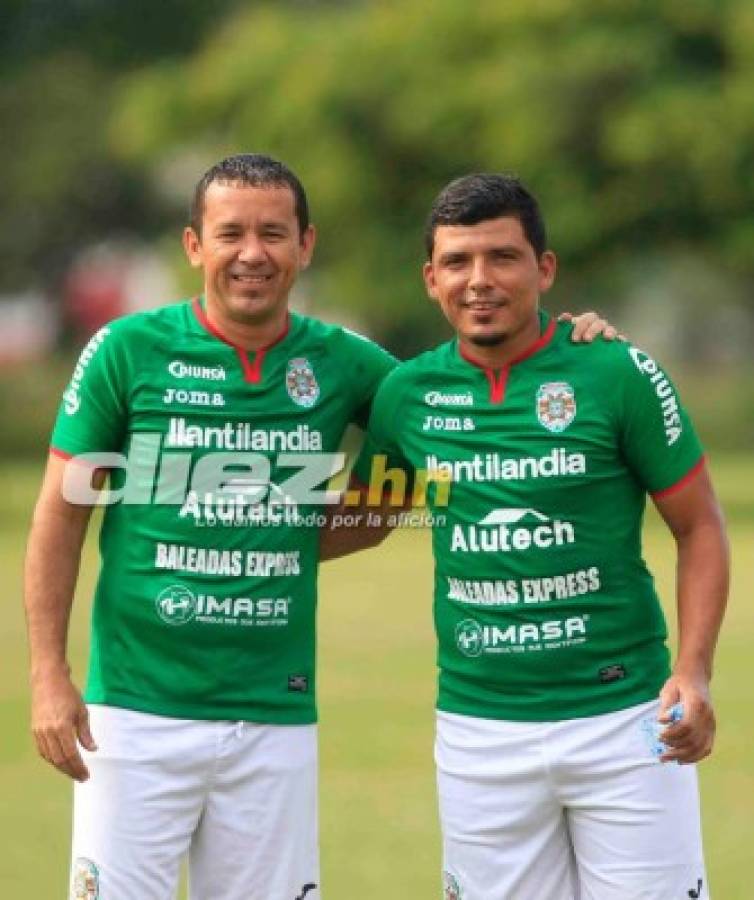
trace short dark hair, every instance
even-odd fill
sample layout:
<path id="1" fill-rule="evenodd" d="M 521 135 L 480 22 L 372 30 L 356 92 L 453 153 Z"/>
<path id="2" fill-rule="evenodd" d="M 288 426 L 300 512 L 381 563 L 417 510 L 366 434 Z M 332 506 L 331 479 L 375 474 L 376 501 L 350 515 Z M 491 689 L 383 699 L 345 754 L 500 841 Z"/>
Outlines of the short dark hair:
<path id="1" fill-rule="evenodd" d="M 487 220 L 510 215 L 519 220 L 525 235 L 538 257 L 547 249 L 545 225 L 537 201 L 517 177 L 509 174 L 473 173 L 454 180 L 443 189 L 433 203 L 425 228 L 425 242 L 428 259 L 432 257 L 436 228 L 445 225 L 474 225 Z"/>
<path id="2" fill-rule="evenodd" d="M 190 223 L 195 232 L 200 236 L 206 191 L 212 183 L 232 185 L 288 187 L 293 192 L 296 218 L 297 218 L 301 237 L 309 225 L 309 211 L 307 197 L 301 181 L 285 164 L 266 155 L 247 153 L 228 157 L 215 164 L 202 177 L 195 188 L 190 211 Z"/>

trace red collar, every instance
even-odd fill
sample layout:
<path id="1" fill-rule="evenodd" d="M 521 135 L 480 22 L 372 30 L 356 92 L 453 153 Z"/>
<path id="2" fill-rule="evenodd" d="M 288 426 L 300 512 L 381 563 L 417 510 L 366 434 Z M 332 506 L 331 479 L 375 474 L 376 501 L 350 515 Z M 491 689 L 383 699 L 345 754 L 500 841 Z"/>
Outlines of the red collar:
<path id="1" fill-rule="evenodd" d="M 251 383 L 258 383 L 261 379 L 261 369 L 266 352 L 279 343 L 286 337 L 290 329 L 290 312 L 286 317 L 286 323 L 281 333 L 269 344 L 255 351 L 249 351 L 233 342 L 210 322 L 198 296 L 192 301 L 192 309 L 201 326 L 208 332 L 233 348 L 238 356 L 244 375 L 244 380 Z M 255 355 L 253 361 L 249 358 L 251 354 Z"/>
<path id="2" fill-rule="evenodd" d="M 521 353 L 498 370 L 486 366 L 468 355 L 460 343 L 458 346 L 459 352 L 463 359 L 484 371 L 490 384 L 490 402 L 498 404 L 503 402 L 507 380 L 511 367 L 522 362 L 541 350 L 549 344 L 555 332 L 556 324 L 554 319 L 550 319 L 544 332 Z"/>

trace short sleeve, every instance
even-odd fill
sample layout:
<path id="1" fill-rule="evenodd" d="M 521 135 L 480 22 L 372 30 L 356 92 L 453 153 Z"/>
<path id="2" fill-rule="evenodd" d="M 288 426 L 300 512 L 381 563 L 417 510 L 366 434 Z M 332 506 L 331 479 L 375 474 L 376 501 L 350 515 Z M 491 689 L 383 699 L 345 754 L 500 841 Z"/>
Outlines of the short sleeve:
<path id="1" fill-rule="evenodd" d="M 83 349 L 75 366 L 70 382 L 64 391 L 51 438 L 52 450 L 67 455 L 89 452 L 106 452 L 120 449 L 127 429 L 126 393 L 123 385 L 126 375 L 125 355 L 120 350 L 121 336 L 113 323 L 97 331 Z"/>
<path id="2" fill-rule="evenodd" d="M 348 351 L 343 375 L 350 387 L 353 399 L 353 409 L 351 421 L 363 429 L 367 428 L 372 402 L 378 387 L 388 373 L 396 367 L 398 362 L 394 356 L 370 340 L 354 332 L 344 330 Z"/>
<path id="3" fill-rule="evenodd" d="M 700 464 L 703 457 L 703 450 L 688 414 L 682 405 L 676 387 L 658 363 L 639 348 L 628 346 L 625 376 L 622 381 L 621 446 L 627 462 L 641 483 L 650 494 L 658 494 L 668 490 L 680 482 Z"/>
<path id="4" fill-rule="evenodd" d="M 398 425 L 400 418 L 401 393 L 400 382 L 394 374 L 383 381 L 376 393 L 372 406 L 363 447 L 353 469 L 354 476 L 361 483 L 367 486 L 370 482 L 374 457 L 384 456 L 386 468 L 399 468 L 412 476 L 413 469 L 400 448 L 400 435 Z"/>

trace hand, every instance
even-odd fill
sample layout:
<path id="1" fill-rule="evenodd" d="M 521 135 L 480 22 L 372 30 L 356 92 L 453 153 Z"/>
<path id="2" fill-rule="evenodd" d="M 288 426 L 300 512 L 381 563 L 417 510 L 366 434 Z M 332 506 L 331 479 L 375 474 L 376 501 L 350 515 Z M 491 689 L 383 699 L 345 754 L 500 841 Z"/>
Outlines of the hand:
<path id="1" fill-rule="evenodd" d="M 706 677 L 674 673 L 666 682 L 659 695 L 661 706 L 658 716 L 658 721 L 664 724 L 670 721 L 669 710 L 676 703 L 680 702 L 683 706 L 683 718 L 679 721 L 669 725 L 659 735 L 660 740 L 670 748 L 660 758 L 662 762 L 674 760 L 683 763 L 697 762 L 710 754 L 714 743 L 715 727 L 715 717 Z"/>
<path id="2" fill-rule="evenodd" d="M 89 773 L 82 759 L 76 741 L 91 752 L 97 749 L 89 728 L 88 712 L 79 692 L 66 672 L 41 678 L 32 687 L 32 729 L 38 750 L 41 756 L 63 773 L 78 781 L 87 781 Z"/>
<path id="3" fill-rule="evenodd" d="M 601 334 L 604 339 L 611 341 L 617 339 L 625 341 L 625 336 L 619 333 L 615 327 L 597 313 L 592 311 L 575 316 L 567 312 L 561 314 L 557 320 L 561 322 L 570 322 L 574 325 L 571 337 L 574 342 L 585 342 L 590 343 Z"/>

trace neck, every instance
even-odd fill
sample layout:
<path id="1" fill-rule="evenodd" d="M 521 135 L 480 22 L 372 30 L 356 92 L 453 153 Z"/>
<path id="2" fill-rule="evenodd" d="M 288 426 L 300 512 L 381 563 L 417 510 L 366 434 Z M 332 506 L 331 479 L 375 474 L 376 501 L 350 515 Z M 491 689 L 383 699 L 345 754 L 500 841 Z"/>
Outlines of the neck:
<path id="1" fill-rule="evenodd" d="M 268 318 L 253 322 L 236 320 L 224 315 L 207 297 L 205 309 L 207 319 L 210 324 L 225 340 L 247 351 L 255 351 L 269 346 L 279 339 L 286 329 L 289 314 L 287 308 L 283 308 Z"/>
<path id="2" fill-rule="evenodd" d="M 500 342 L 492 346 L 482 346 L 459 335 L 459 346 L 463 355 L 484 368 L 497 369 L 506 367 L 528 350 L 541 336 L 539 317 L 535 316 L 520 331 L 502 338 Z"/>

